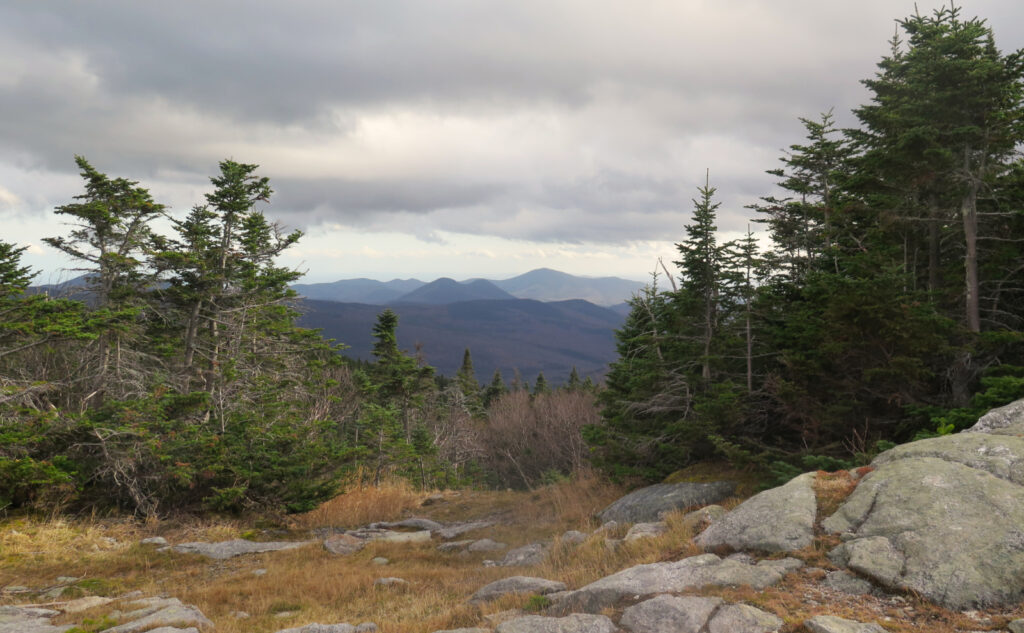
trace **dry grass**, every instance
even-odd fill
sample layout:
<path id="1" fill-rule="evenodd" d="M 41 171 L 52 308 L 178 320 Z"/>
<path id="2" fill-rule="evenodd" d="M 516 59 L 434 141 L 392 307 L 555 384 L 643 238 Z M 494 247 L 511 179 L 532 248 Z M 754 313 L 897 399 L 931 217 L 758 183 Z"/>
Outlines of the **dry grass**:
<path id="1" fill-rule="evenodd" d="M 511 575 L 533 575 L 564 581 L 573 589 L 632 565 L 678 559 L 701 553 L 691 540 L 700 527 L 684 520 L 684 511 L 667 515 L 668 533 L 657 537 L 610 546 L 605 538 L 622 538 L 626 527 L 591 535 L 581 546 L 561 542 L 558 536 L 568 529 L 593 530 L 592 515 L 623 492 L 590 473 L 581 473 L 571 480 L 530 492 L 466 491 L 447 494 L 444 501 L 420 508 L 425 495 L 397 483 L 354 489 L 317 510 L 294 519 L 292 527 L 301 530 L 325 526 L 353 526 L 415 514 L 447 522 L 488 517 L 500 520 L 499 524 L 466 538 L 487 536 L 516 546 L 541 539 L 555 539 L 545 562 L 537 567 L 512 569 L 482 566 L 483 558 L 496 555 L 439 553 L 435 543 L 411 544 L 372 543 L 352 556 L 333 556 L 317 546 L 219 561 L 166 553 L 135 544 L 143 537 L 160 534 L 172 542 L 234 538 L 247 531 L 245 523 L 230 521 L 149 522 L 88 520 L 10 521 L 0 524 L 0 583 L 26 585 L 37 589 L 50 586 L 59 574 L 91 579 L 70 592 L 75 595 L 141 590 L 148 595 L 168 594 L 199 607 L 216 625 L 218 633 L 267 633 L 312 622 L 377 622 L 383 633 L 426 633 L 437 630 L 490 624 L 506 610 L 524 608 L 530 596 L 509 596 L 481 606 L 467 605 L 468 596 L 488 582 Z M 747 588 L 711 588 L 700 593 L 747 603 L 774 612 L 787 621 L 786 633 L 802 632 L 801 621 L 817 614 L 832 614 L 862 621 L 877 621 L 892 633 L 995 630 L 1023 612 L 966 614 L 941 609 L 910 596 L 891 598 L 854 597 L 831 592 L 819 584 L 824 571 L 806 568 L 761 593 Z M 850 477 L 838 474 L 819 477 L 818 498 L 831 503 L 847 493 Z M 816 566 L 830 566 L 824 555 L 834 543 L 823 538 L 798 556 Z M 109 614 L 110 606 L 64 619 L 72 623 Z M 377 587 L 375 579 L 392 575 L 409 581 L 405 586 Z M 379 555 L 392 561 L 384 568 L 370 562 Z M 239 610 L 250 614 L 246 620 L 232 615 Z M 0 602 L 18 602 L 18 596 L 6 596 Z"/>
<path id="2" fill-rule="evenodd" d="M 345 493 L 323 504 L 316 509 L 293 518 L 290 524 L 297 529 L 309 529 L 319 527 L 340 527 L 353 528 L 377 521 L 390 521 L 400 518 L 405 513 L 421 505 L 425 495 L 415 490 L 406 481 L 399 479 L 387 479 L 376 487 L 365 483 L 362 476 L 356 476 L 345 487 Z"/>
<path id="3" fill-rule="evenodd" d="M 856 488 L 858 482 L 846 469 L 834 472 L 817 471 L 814 483 L 814 488 L 817 500 L 817 512 L 819 521 L 834 514 L 842 504 Z"/>

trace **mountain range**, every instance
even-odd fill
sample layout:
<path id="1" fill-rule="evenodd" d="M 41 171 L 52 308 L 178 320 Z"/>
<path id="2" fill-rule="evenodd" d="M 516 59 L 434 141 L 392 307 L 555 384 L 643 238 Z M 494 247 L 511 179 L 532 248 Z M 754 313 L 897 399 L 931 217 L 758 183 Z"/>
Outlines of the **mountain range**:
<path id="1" fill-rule="evenodd" d="M 291 287 L 302 296 L 309 299 L 376 305 L 409 303 L 443 304 L 464 301 L 490 299 L 530 299 L 547 302 L 580 299 L 602 306 L 620 306 L 643 287 L 645 283 L 614 277 L 593 278 L 577 276 L 546 268 L 539 268 L 518 276 L 502 280 L 471 279 L 459 282 L 449 278 L 441 278 L 429 283 L 414 279 L 396 279 L 384 282 L 364 278 L 341 280 L 329 283 L 297 284 Z"/>
<path id="2" fill-rule="evenodd" d="M 478 380 L 486 383 L 497 368 L 508 382 L 518 370 L 525 379 L 533 382 L 540 371 L 553 384 L 563 383 L 574 366 L 581 375 L 599 379 L 615 356 L 614 330 L 622 325 L 623 316 L 615 311 L 580 300 L 549 302 L 513 298 L 468 301 L 444 304 L 410 303 L 389 306 L 400 316 L 396 334 L 401 348 L 418 355 L 444 375 L 453 376 L 461 365 L 465 349 L 470 348 Z M 372 328 L 383 306 L 305 299 L 300 303 L 300 326 L 321 329 L 324 336 L 346 344 L 345 356 L 372 360 Z"/>
<path id="3" fill-rule="evenodd" d="M 524 379 L 532 382 L 541 371 L 553 385 L 564 381 L 574 366 L 584 376 L 600 379 L 616 356 L 614 330 L 621 327 L 629 308 L 625 302 L 643 287 L 642 283 L 614 277 L 594 278 L 580 277 L 542 268 L 505 280 L 439 278 L 429 283 L 414 279 L 399 279 L 383 282 L 367 279 L 350 279 L 327 283 L 293 285 L 299 296 L 300 326 L 320 329 L 323 335 L 349 346 L 343 353 L 349 357 L 372 360 L 372 328 L 379 313 L 387 306 L 399 315 L 397 335 L 401 348 L 418 354 L 442 374 L 452 376 L 459 370 L 465 348 L 470 348 L 479 381 L 486 382 L 497 368 L 508 382 L 518 370 Z M 83 276 L 62 283 L 35 286 L 29 290 L 90 301 Z"/>
<path id="4" fill-rule="evenodd" d="M 455 375 L 461 364 L 464 350 L 470 348 L 478 380 L 486 382 L 496 368 L 509 381 L 517 370 L 529 382 L 541 372 L 555 385 L 565 380 L 574 366 L 584 376 L 600 379 L 615 356 L 614 330 L 621 326 L 629 307 L 624 303 L 643 287 L 642 283 L 613 277 L 587 278 L 543 268 L 503 280 L 441 278 L 428 283 L 415 279 L 399 279 L 383 282 L 363 278 L 313 284 L 297 284 L 292 287 L 302 296 L 300 325 L 321 329 L 324 336 L 348 345 L 345 355 L 371 361 L 372 326 L 385 305 L 400 315 L 397 336 L 401 347 L 420 356 L 444 375 Z"/>

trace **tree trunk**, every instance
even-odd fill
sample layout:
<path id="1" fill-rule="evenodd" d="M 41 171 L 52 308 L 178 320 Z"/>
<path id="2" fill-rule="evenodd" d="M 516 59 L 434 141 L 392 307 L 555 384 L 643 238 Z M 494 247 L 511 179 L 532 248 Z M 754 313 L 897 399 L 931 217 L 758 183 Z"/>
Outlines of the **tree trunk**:
<path id="1" fill-rule="evenodd" d="M 966 251 L 965 256 L 965 297 L 966 323 L 968 330 L 975 333 L 980 332 L 980 313 L 977 245 L 977 203 L 978 183 L 973 179 L 961 203 L 961 211 L 963 222 Z"/>

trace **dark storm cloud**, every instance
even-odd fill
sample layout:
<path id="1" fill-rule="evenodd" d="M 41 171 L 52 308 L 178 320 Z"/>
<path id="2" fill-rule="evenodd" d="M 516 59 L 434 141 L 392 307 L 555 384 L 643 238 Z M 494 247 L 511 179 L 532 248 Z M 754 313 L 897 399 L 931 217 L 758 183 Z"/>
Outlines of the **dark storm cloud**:
<path id="1" fill-rule="evenodd" d="M 226 157 L 261 164 L 277 191 L 270 213 L 294 227 L 328 224 L 408 232 L 431 240 L 438 230 L 552 241 L 659 239 L 678 228 L 706 168 L 721 194 L 723 229 L 742 230 L 750 213 L 742 208 L 771 187 L 768 176 L 783 148 L 801 139 L 798 116 L 812 117 L 834 106 L 842 124 L 853 124 L 848 111 L 866 98 L 860 79 L 870 76 L 893 31 L 893 20 L 913 10 L 913 3 L 870 0 L 858 4 L 804 0 L 705 2 L 682 0 L 635 3 L 448 0 L 416 1 L 80 2 L 68 1 L 5 3 L 0 11 L 0 170 L 74 172 L 72 154 L 85 154 L 100 169 L 142 181 L 180 208 L 198 202 L 217 161 Z M 1021 9 L 991 0 L 968 8 L 989 17 L 1004 50 L 1021 46 Z M 10 200 L 36 200 L 44 193 L 13 190 L 0 182 Z M 65 202 L 67 191 L 48 192 L 50 205 Z"/>

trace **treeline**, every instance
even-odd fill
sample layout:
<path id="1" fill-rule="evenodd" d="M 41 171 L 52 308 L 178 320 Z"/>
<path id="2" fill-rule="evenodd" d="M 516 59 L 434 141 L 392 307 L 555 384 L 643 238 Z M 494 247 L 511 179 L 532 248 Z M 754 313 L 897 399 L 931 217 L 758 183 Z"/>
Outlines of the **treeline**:
<path id="1" fill-rule="evenodd" d="M 77 262 L 83 285 L 64 298 L 30 291 L 33 272 L 21 264 L 22 247 L 0 241 L 0 512 L 8 508 L 118 508 L 147 516 L 194 509 L 302 511 L 337 493 L 343 481 L 379 481 L 384 475 L 401 475 L 426 487 L 477 484 L 528 486 L 569 472 L 583 460 L 579 428 L 597 421 L 593 388 L 572 377 L 563 389 L 551 390 L 540 375 L 531 394 L 519 378 L 508 388 L 498 373 L 486 388 L 477 385 L 468 349 L 460 375 L 448 380 L 397 347 L 397 315 L 385 310 L 374 327 L 374 362 L 350 362 L 338 353 L 343 348 L 295 325 L 299 312 L 289 285 L 301 275 L 274 263 L 278 256 L 302 237 L 299 232 L 285 233 L 256 208 L 272 194 L 268 179 L 256 174 L 257 166 L 226 160 L 211 181 L 213 190 L 183 218 L 174 218 L 137 182 L 105 175 L 77 156 L 86 191 L 55 211 L 71 225 L 67 235 L 45 240 Z M 172 233 L 164 236 L 151 228 L 159 217 L 168 219 Z"/>
<path id="2" fill-rule="evenodd" d="M 964 19 L 955 7 L 905 19 L 875 77 L 864 81 L 872 100 L 854 111 L 860 127 L 838 130 L 830 113 L 804 123 L 806 139 L 790 147 L 773 173 L 783 195 L 765 197 L 752 208 L 772 239 L 771 249 L 761 253 L 752 233 L 725 244 L 717 242 L 715 189 L 707 183 L 698 190 L 692 217 L 678 246 L 678 274 L 634 299 L 628 321 L 618 335 L 619 360 L 612 365 L 602 397 L 604 424 L 586 432 L 607 471 L 656 478 L 695 461 L 721 458 L 789 470 L 865 459 L 881 444 L 959 430 L 988 408 L 1024 396 L 1024 166 L 1019 151 L 1024 139 L 1024 53 L 1002 54 L 984 20 Z"/>

